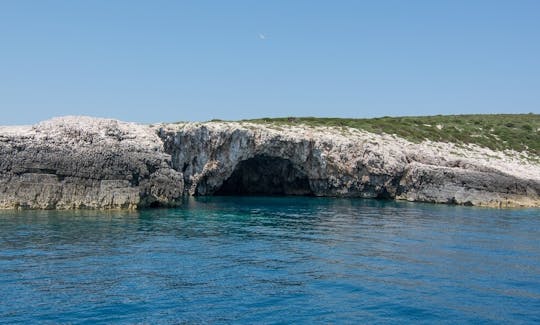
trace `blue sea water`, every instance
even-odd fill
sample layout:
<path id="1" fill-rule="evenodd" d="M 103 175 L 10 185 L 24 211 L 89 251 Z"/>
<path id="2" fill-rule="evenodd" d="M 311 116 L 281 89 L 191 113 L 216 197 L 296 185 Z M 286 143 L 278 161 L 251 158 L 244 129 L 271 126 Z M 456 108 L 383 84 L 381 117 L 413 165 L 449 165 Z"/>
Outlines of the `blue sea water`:
<path id="1" fill-rule="evenodd" d="M 135 212 L 71 211 L 5 211 L 0 213 L 0 323 L 149 323 L 309 323 L 540 323 L 540 209 L 505 210 L 368 200 L 291 197 L 209 197 L 188 200 L 183 208 L 147 210 Z"/>

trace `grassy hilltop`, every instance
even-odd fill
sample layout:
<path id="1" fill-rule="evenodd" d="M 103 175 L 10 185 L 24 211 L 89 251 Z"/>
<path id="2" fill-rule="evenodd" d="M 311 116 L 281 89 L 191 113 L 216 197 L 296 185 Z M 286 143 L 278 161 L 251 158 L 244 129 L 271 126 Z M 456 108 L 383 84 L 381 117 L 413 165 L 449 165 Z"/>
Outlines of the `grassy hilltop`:
<path id="1" fill-rule="evenodd" d="M 246 121 L 255 123 L 279 125 L 289 125 L 302 124 L 310 126 L 347 127 L 365 130 L 370 132 L 379 133 L 395 134 L 414 142 L 418 142 L 427 139 L 435 141 L 452 142 L 461 144 L 470 143 L 498 150 L 512 149 L 518 151 L 525 151 L 535 155 L 540 155 L 540 114 L 524 114 L 471 115 L 444 115 L 416 117 L 386 117 L 366 119 L 332 118 L 296 117 L 251 119 Z"/>

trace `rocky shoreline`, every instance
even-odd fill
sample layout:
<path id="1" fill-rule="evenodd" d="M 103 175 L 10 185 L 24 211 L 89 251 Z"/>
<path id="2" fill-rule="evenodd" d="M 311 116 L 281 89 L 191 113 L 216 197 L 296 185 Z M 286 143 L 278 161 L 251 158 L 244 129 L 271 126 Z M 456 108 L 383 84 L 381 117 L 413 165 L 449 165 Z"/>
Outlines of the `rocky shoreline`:
<path id="1" fill-rule="evenodd" d="M 301 195 L 373 198 L 496 207 L 540 207 L 540 165 L 516 152 L 495 151 L 477 146 L 425 141 L 417 144 L 392 135 L 381 135 L 350 128 L 312 127 L 304 125 L 287 126 L 265 125 L 246 122 L 217 122 L 146 125 L 86 117 L 60 117 L 31 126 L 0 127 L 0 209 L 127 209 L 180 206 L 185 195 Z"/>

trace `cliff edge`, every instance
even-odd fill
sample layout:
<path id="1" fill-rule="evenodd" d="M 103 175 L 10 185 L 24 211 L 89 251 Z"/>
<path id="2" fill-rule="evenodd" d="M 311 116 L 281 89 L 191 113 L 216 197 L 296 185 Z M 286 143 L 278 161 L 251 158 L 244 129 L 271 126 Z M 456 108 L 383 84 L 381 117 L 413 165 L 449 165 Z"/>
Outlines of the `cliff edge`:
<path id="1" fill-rule="evenodd" d="M 101 209 L 112 209 L 157 206 L 175 206 L 181 204 L 183 189 L 183 176 L 171 167 L 170 156 L 164 152 L 160 139 L 153 130 L 145 126 L 113 120 L 84 117 L 62 117 L 42 122 L 34 126 L 10 127 L 0 127 L 0 208 L 63 209 L 88 208 Z"/>
<path id="2" fill-rule="evenodd" d="M 62 117 L 43 122 L 33 126 L 0 127 L 0 208 L 70 209 L 75 208 L 136 208 L 180 205 L 184 195 L 301 195 L 374 198 L 498 207 L 540 207 L 540 167 L 537 157 L 514 151 L 493 150 L 475 145 L 428 141 L 412 142 L 395 135 L 378 134 L 349 127 L 308 126 L 304 124 L 282 125 L 247 122 L 216 122 L 145 125 L 85 117 Z"/>

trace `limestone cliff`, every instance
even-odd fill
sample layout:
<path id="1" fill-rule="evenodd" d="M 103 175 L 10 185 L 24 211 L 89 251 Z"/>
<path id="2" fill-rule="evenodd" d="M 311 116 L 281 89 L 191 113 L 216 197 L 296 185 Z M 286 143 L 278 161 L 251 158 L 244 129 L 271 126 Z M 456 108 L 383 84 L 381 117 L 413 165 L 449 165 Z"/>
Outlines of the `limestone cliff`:
<path id="1" fill-rule="evenodd" d="M 133 208 L 157 205 L 174 206 L 181 203 L 183 188 L 182 175 L 170 167 L 170 156 L 164 152 L 160 138 L 149 127 L 111 120 L 82 117 L 65 117 L 43 122 L 32 127 L 4 127 L 0 129 L 0 208 L 68 209 L 75 208 Z"/>
<path id="2" fill-rule="evenodd" d="M 348 128 L 333 128 L 309 127 L 301 125 L 285 127 L 235 122 L 211 122 L 170 125 L 161 125 L 158 131 L 164 142 L 166 152 L 172 155 L 173 166 L 183 173 L 187 191 L 192 195 L 231 194 L 245 194 L 258 193 L 398 199 L 414 201 L 503 207 L 520 206 L 540 206 L 540 166 L 519 158 L 515 153 L 504 153 L 474 146 L 457 146 L 453 144 L 428 142 L 417 144 L 390 135 L 379 135 Z"/>
<path id="3" fill-rule="evenodd" d="M 183 195 L 213 195 L 278 194 L 375 198 L 502 207 L 523 206 L 540 206 L 540 166 L 512 152 L 499 152 L 471 145 L 466 146 L 426 141 L 418 144 L 390 135 L 380 135 L 348 128 L 329 128 L 300 125 L 283 127 L 242 122 L 220 122 L 165 124 L 151 126 L 82 117 L 70 117 L 50 120 L 31 127 L 0 127 L 0 208 L 129 208 L 179 205 Z"/>

